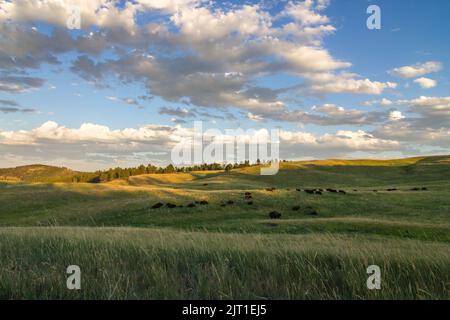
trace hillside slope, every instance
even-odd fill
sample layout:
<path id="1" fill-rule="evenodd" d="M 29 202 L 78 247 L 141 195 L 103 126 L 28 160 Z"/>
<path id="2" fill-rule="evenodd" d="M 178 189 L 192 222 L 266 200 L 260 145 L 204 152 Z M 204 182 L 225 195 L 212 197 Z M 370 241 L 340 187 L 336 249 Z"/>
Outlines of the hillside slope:
<path id="1" fill-rule="evenodd" d="M 29 165 L 25 166 L 22 166 L 11 168 L 0 169 L 0 181 L 4 180 L 8 181 L 23 182 L 27 182 L 31 183 L 36 182 L 71 182 L 74 175 L 78 174 L 78 172 L 62 167 L 58 167 L 42 165 Z"/>
<path id="2" fill-rule="evenodd" d="M 450 241 L 450 168 L 449 156 L 385 161 L 361 160 L 357 161 L 335 160 L 316 162 L 283 162 L 276 176 L 260 176 L 257 166 L 225 172 L 221 171 L 143 175 L 106 183 L 22 183 L 0 184 L 0 299 L 24 298 L 73 299 L 223 299 L 449 299 Z M 61 278 L 69 262 L 81 266 L 87 284 L 83 290 L 68 291 Z M 367 266 L 374 264 L 382 267 L 383 290 L 366 290 Z M 34 178 L 50 176 L 44 174 L 47 170 L 24 170 Z M 278 219 L 269 219 L 274 211 L 282 215 Z M 320 193 L 311 194 L 311 188 L 321 188 Z M 328 188 L 338 189 L 343 192 L 331 192 Z"/>

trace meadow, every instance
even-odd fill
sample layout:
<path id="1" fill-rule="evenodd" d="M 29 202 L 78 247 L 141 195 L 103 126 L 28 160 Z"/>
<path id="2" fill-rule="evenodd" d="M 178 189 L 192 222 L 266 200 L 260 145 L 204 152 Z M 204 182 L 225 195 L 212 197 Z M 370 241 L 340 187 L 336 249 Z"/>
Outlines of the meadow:
<path id="1" fill-rule="evenodd" d="M 381 161 L 365 160 L 345 161 L 283 162 L 278 176 L 260 176 L 257 166 L 225 172 L 221 171 L 142 175 L 100 184 L 74 183 L 32 183 L 13 176 L 0 181 L 0 298 L 49 299 L 372 299 L 450 299 L 450 157 L 443 156 Z M 82 271 L 82 290 L 72 291 L 66 289 L 66 266 L 79 265 Z M 366 268 L 373 264 L 380 266 L 382 273 L 382 290 L 368 290 L 366 286 Z M 268 214 L 274 210 L 282 214 L 280 219 L 270 219 Z M 322 189 L 322 194 L 309 194 L 304 189 Z M 342 190 L 346 193 L 329 192 L 325 189 Z M 243 199 L 246 192 L 251 194 L 252 199 Z M 159 208 L 151 208 L 158 203 L 164 204 Z"/>

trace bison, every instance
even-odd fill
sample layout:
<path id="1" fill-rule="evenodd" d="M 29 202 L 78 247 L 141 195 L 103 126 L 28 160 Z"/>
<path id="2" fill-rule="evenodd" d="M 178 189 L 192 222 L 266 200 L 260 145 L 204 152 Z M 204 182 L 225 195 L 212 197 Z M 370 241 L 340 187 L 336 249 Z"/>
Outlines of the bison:
<path id="1" fill-rule="evenodd" d="M 162 207 L 163 205 L 164 207 L 164 204 L 160 202 L 155 204 L 152 206 L 152 209 L 157 209 Z"/>
<path id="2" fill-rule="evenodd" d="M 269 213 L 270 220 L 271 219 L 280 219 L 281 217 L 281 213 L 280 213 L 276 211 L 273 211 Z"/>

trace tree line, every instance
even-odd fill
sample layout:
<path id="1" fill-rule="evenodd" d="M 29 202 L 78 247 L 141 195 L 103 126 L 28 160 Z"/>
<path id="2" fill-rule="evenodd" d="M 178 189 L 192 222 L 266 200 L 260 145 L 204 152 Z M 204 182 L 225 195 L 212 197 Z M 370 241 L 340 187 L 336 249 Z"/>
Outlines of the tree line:
<path id="1" fill-rule="evenodd" d="M 106 170 L 102 170 L 91 173 L 79 173 L 72 177 L 72 182 L 79 183 L 99 183 L 106 182 L 118 179 L 126 179 L 132 176 L 147 174 L 163 174 L 181 172 L 208 171 L 216 171 L 221 170 L 228 172 L 234 169 L 242 168 L 252 166 L 252 164 L 248 161 L 234 164 L 221 164 L 217 163 L 196 165 L 184 167 L 176 167 L 171 164 L 165 167 L 158 167 L 151 164 L 147 165 L 141 165 L 137 167 L 125 168 L 117 167 Z M 259 159 L 254 165 L 258 165 L 261 163 Z"/>

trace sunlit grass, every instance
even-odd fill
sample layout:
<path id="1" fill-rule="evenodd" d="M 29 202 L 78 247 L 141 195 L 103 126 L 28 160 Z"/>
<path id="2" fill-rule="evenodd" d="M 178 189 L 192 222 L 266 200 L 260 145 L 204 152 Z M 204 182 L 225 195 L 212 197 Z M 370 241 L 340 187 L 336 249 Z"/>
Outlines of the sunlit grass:
<path id="1" fill-rule="evenodd" d="M 266 177 L 259 176 L 259 167 L 251 167 L 229 172 L 205 172 L 144 175 L 102 184 L 42 183 L 33 184 L 0 182 L 0 298 L 120 298 L 233 299 L 237 298 L 338 299 L 402 298 L 407 299 L 448 299 L 450 266 L 450 173 L 447 156 L 383 161 L 366 160 L 350 161 L 294 162 L 282 163 L 279 175 Z M 83 289 L 79 292 L 68 291 L 65 286 L 65 268 L 70 264 L 79 264 L 83 271 Z M 382 267 L 383 279 L 382 291 L 368 291 L 365 285 L 367 277 L 365 270 L 370 263 Z M 317 196 L 299 192 L 297 188 L 333 188 L 345 190 L 346 195 L 327 192 Z M 315 208 L 319 216 L 312 216 L 303 210 L 293 211 L 294 206 Z M 177 208 L 151 209 L 156 202 L 176 204 Z M 280 220 L 269 220 L 269 212 L 275 210 L 283 214 Z M 188 208 L 187 204 L 205 199 L 209 204 Z M 244 192 L 252 192 L 252 206 L 244 198 Z M 234 204 L 221 206 L 230 199 Z M 413 191 L 416 186 L 427 190 Z"/>

